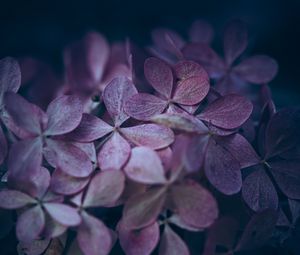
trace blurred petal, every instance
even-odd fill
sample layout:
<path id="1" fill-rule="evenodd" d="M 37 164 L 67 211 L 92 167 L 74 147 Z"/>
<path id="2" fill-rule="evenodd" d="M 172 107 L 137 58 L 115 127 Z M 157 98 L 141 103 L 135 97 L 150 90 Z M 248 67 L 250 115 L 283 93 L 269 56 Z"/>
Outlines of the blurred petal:
<path id="1" fill-rule="evenodd" d="M 27 205 L 36 203 L 37 201 L 31 197 L 26 194 L 16 190 L 2 190 L 0 193 L 0 207 L 6 209 L 16 209 L 21 208 Z"/>
<path id="2" fill-rule="evenodd" d="M 0 108 L 2 104 L 2 97 L 4 93 L 9 91 L 12 92 L 16 93 L 18 90 L 20 86 L 21 82 L 21 74 L 20 67 L 17 61 L 17 60 L 14 59 L 10 57 L 7 57 L 0 60 Z"/>
<path id="3" fill-rule="evenodd" d="M 205 21 L 201 20 L 197 20 L 193 22 L 189 30 L 189 37 L 191 42 L 195 42 L 196 43 L 200 42 L 201 43 L 207 43 L 207 44 L 211 43 L 212 39 L 213 39 L 214 33 L 213 29 L 211 25 Z"/>
<path id="4" fill-rule="evenodd" d="M 61 224 L 54 220 L 50 215 L 46 214 L 46 220 L 45 227 L 43 231 L 42 236 L 47 239 L 50 239 L 61 236 L 63 234 L 67 231 L 68 227 Z"/>
<path id="5" fill-rule="evenodd" d="M 19 242 L 18 247 L 17 245 L 18 253 L 19 254 L 34 255 L 38 255 L 43 254 L 46 249 L 48 248 L 50 241 L 51 240 L 34 240 L 34 241 L 29 243 Z"/>
<path id="6" fill-rule="evenodd" d="M 1 123 L 0 125 L 0 165 L 2 164 L 7 154 L 7 143 L 5 135 L 1 126 Z"/>
<path id="7" fill-rule="evenodd" d="M 195 232 L 204 231 L 202 230 L 204 229 L 200 228 L 193 227 L 185 223 L 178 215 L 174 214 L 172 216 L 167 219 L 169 223 L 176 225 L 176 226 L 185 230 L 187 230 L 191 232 Z"/>

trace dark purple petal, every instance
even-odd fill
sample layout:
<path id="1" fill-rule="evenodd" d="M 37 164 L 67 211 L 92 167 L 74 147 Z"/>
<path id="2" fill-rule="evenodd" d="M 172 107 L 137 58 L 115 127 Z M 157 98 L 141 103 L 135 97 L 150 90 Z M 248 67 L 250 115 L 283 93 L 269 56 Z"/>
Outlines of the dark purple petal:
<path id="1" fill-rule="evenodd" d="M 211 25 L 205 21 L 201 20 L 198 20 L 194 21 L 189 30 L 189 37 L 191 42 L 198 43 L 207 43 L 207 44 L 211 43 L 212 39 L 213 39 L 214 33 L 213 29 Z"/>
<path id="2" fill-rule="evenodd" d="M 174 67 L 174 71 L 177 78 L 181 80 L 184 80 L 193 77 L 201 77 L 204 79 L 210 80 L 207 73 L 203 67 L 197 63 L 193 61 L 185 60 L 182 61 L 179 61 Z"/>
<path id="3" fill-rule="evenodd" d="M 0 125 L 0 165 L 2 164 L 7 154 L 7 143 L 5 135 L 1 126 L 1 123 Z"/>
<path id="4" fill-rule="evenodd" d="M 6 209 L 16 209 L 21 208 L 27 205 L 36 203 L 37 201 L 28 195 L 22 192 L 15 190 L 4 190 L 0 192 L 0 207 Z"/>
<path id="5" fill-rule="evenodd" d="M 239 20 L 235 20 L 235 21 L 230 22 L 227 26 L 224 32 L 224 51 L 226 63 L 230 66 L 234 61 L 237 58 L 243 53 L 246 48 L 248 44 L 248 32 L 245 23 Z"/>
<path id="6" fill-rule="evenodd" d="M 125 77 L 119 77 L 114 79 L 106 86 L 106 87 L 103 93 L 103 98 L 106 108 L 108 112 L 112 118 L 115 124 L 115 125 L 119 126 L 130 117 L 125 113 L 124 108 L 126 101 L 134 95 L 138 93 L 134 85 L 130 80 Z"/>
<path id="7" fill-rule="evenodd" d="M 289 199 L 288 201 L 290 209 L 292 216 L 292 220 L 293 224 L 296 224 L 297 221 L 300 216 L 300 202 L 296 200 L 293 200 Z"/>
<path id="8" fill-rule="evenodd" d="M 185 223 L 193 227 L 201 229 L 205 228 L 210 226 L 218 216 L 218 210 L 217 203 L 213 196 L 205 189 L 201 186 L 195 182 L 190 181 L 182 184 L 172 186 L 171 191 L 172 201 L 174 201 L 175 206 L 179 216 Z"/>
<path id="9" fill-rule="evenodd" d="M 127 101 L 125 105 L 125 112 L 131 117 L 140 120 L 148 120 L 153 116 L 155 115 L 163 112 L 167 105 L 167 102 L 153 95 L 144 93 L 140 93 L 138 94 L 133 96 L 128 100 Z"/>
<path id="10" fill-rule="evenodd" d="M 18 240 L 22 242 L 27 243 L 31 242 L 38 238 L 38 237 L 42 231 L 45 225 L 45 216 L 43 211 L 41 207 L 39 206 L 35 206 L 23 212 L 18 218 L 18 220 L 16 226 L 16 233 Z"/>
<path id="11" fill-rule="evenodd" d="M 114 132 L 112 136 L 103 146 L 100 151 L 98 155 L 98 161 L 99 167 L 103 170 L 120 170 L 124 164 L 125 164 L 129 157 L 130 153 L 130 146 L 128 142 L 117 132 Z"/>
<path id="12" fill-rule="evenodd" d="M 34 241 L 29 243 L 19 242 L 19 243 L 17 247 L 19 253 L 17 254 L 35 255 L 39 255 L 44 253 L 44 252 L 48 247 L 50 243 L 50 240 L 34 240 Z"/>
<path id="13" fill-rule="evenodd" d="M 157 153 L 151 149 L 147 147 L 136 147 L 132 149 L 130 158 L 128 162 L 124 168 L 124 170 L 127 176 L 134 181 L 146 184 L 162 184 L 167 182 L 162 164 L 160 159 Z"/>
<path id="14" fill-rule="evenodd" d="M 124 174 L 120 171 L 102 171 L 93 177 L 87 189 L 83 202 L 83 207 L 99 207 L 110 206 L 118 200 L 122 193 L 124 189 L 125 183 L 125 179 Z"/>
<path id="15" fill-rule="evenodd" d="M 67 231 L 68 227 L 61 224 L 54 220 L 50 215 L 46 214 L 45 213 L 46 219 L 45 227 L 43 231 L 42 236 L 47 239 L 50 239 L 61 236 L 63 234 Z"/>
<path id="16" fill-rule="evenodd" d="M 12 92 L 17 92 L 20 86 L 21 82 L 21 74 L 20 67 L 17 61 L 11 57 L 7 57 L 0 60 L 0 107 L 2 104 L 2 97 L 4 93 L 9 91 Z"/>
<path id="17" fill-rule="evenodd" d="M 272 182 L 266 173 L 263 167 L 262 167 L 247 176 L 243 183 L 242 190 L 242 195 L 245 201 L 250 208 L 255 211 L 259 211 L 270 208 L 276 210 L 278 206 L 278 198 L 276 190 Z"/>
<path id="18" fill-rule="evenodd" d="M 174 139 L 174 135 L 171 129 L 168 128 L 160 125 L 152 124 L 141 124 L 143 125 L 139 125 L 131 127 L 125 128 L 121 128 L 120 131 L 127 139 L 129 141 L 133 143 L 138 146 L 146 146 L 153 149 L 161 149 L 166 147 L 173 143 Z"/>
<path id="19" fill-rule="evenodd" d="M 230 94 L 220 98 L 211 103 L 200 115 L 198 115 L 201 120 L 205 120 L 211 124 L 221 128 L 232 129 L 236 128 L 240 126 L 249 118 L 251 113 L 252 113 L 253 107 L 252 103 L 245 97 L 234 94 Z"/>
<path id="20" fill-rule="evenodd" d="M 83 106 L 81 101 L 78 97 L 74 96 L 61 96 L 52 101 L 47 108 L 48 122 L 46 133 L 48 135 L 59 135 L 67 133 L 75 129 L 79 124 L 81 120 L 82 116 Z"/>
<path id="21" fill-rule="evenodd" d="M 242 180 L 239 162 L 232 156 L 232 154 L 219 145 L 213 140 L 211 139 L 207 148 L 204 166 L 205 172 L 207 177 L 211 184 L 221 192 L 227 195 L 238 193 L 240 191 L 242 184 Z"/>
<path id="22" fill-rule="evenodd" d="M 30 180 L 32 183 L 32 189 L 28 190 L 28 193 L 32 196 L 37 198 L 40 199 L 44 196 L 49 187 L 51 177 L 49 171 L 44 167 L 40 167 L 40 168 L 30 179 Z"/>
<path id="23" fill-rule="evenodd" d="M 146 227 L 139 230 L 131 230 L 127 228 L 122 222 L 119 222 L 118 227 L 118 231 L 121 248 L 125 251 L 126 255 L 150 255 L 153 251 L 157 245 L 159 240 L 159 226 L 156 222 Z"/>
<path id="24" fill-rule="evenodd" d="M 273 59 L 267 56 L 263 55 L 258 55 L 251 57 L 244 60 L 238 65 L 234 68 L 234 72 L 240 76 L 242 78 L 247 81 L 251 83 L 260 84 L 262 84 L 270 82 L 276 75 L 278 71 L 278 66 L 277 62 Z"/>

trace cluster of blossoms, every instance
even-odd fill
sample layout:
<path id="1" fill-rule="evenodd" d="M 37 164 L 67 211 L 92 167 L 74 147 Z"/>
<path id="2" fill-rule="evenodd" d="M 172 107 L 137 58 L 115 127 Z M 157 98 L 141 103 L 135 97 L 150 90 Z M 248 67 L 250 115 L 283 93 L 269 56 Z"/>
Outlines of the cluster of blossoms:
<path id="1" fill-rule="evenodd" d="M 267 85 L 277 73 L 277 62 L 268 56 L 260 55 L 244 58 L 248 37 L 245 24 L 235 19 L 224 30 L 224 58 L 219 56 L 211 47 L 213 31 L 210 25 L 202 21 L 195 21 L 189 31 L 189 39 L 185 40 L 173 31 L 161 28 L 152 32 L 153 45 L 143 50 L 128 41 L 109 45 L 103 36 L 94 32 L 87 33 L 82 39 L 67 46 L 63 54 L 65 71 L 62 78 L 55 75 L 49 66 L 36 60 L 28 58 L 16 60 L 8 57 L 0 60 L 0 154 L 1 176 L 0 207 L 11 210 L 5 214 L 0 233 L 2 238 L 11 231 L 14 224 L 19 254 L 36 255 L 45 254 L 59 242 L 65 254 L 103 255 L 123 252 L 128 255 L 146 255 L 231 254 L 258 249 L 266 244 L 279 245 L 289 238 L 300 214 L 300 108 L 276 109 Z M 191 244 L 191 237 L 200 239 L 195 244 Z M 274 232 L 278 238 L 274 242 Z"/>

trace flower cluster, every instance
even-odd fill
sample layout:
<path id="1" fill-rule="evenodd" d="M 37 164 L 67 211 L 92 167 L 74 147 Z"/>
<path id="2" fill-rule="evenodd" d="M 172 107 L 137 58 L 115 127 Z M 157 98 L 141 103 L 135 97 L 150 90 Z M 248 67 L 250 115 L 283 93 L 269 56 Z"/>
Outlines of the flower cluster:
<path id="1" fill-rule="evenodd" d="M 276 244 L 288 240 L 300 214 L 300 108 L 276 109 L 267 83 L 275 77 L 278 68 L 275 59 L 262 55 L 244 58 L 248 40 L 247 28 L 243 22 L 236 20 L 227 25 L 224 32 L 224 59 L 210 47 L 214 33 L 210 25 L 203 21 L 192 23 L 187 41 L 172 30 L 162 28 L 152 31 L 153 44 L 144 50 L 127 41 L 109 44 L 103 36 L 95 32 L 87 33 L 82 39 L 67 46 L 63 55 L 65 71 L 63 77 L 59 77 L 44 63 L 28 58 L 18 60 L 8 57 L 0 60 L 0 164 L 1 176 L 0 207 L 10 211 L 4 216 L 12 220 L 6 220 L 0 239 L 12 231 L 14 219 L 19 254 L 37 255 L 53 248 L 58 241 L 65 254 L 103 255 L 123 252 L 128 255 L 225 254 L 255 250 L 269 243 L 276 232 Z M 192 244 L 190 236 L 200 239 Z"/>

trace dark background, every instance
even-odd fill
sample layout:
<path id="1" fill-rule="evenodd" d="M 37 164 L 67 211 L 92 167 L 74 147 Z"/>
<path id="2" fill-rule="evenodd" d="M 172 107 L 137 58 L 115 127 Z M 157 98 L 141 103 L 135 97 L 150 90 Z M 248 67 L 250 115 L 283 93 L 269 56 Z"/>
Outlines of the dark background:
<path id="1" fill-rule="evenodd" d="M 0 0 L 0 58 L 9 55 L 17 57 L 31 55 L 45 60 L 53 64 L 56 69 L 62 68 L 61 53 L 64 46 L 69 42 L 81 36 L 84 32 L 93 29 L 103 33 L 110 41 L 123 39 L 127 37 L 140 44 L 145 45 L 150 42 L 150 30 L 158 26 L 165 26 L 175 29 L 184 35 L 192 21 L 198 18 L 205 19 L 214 25 L 217 31 L 214 45 L 217 49 L 221 48 L 220 39 L 224 25 L 230 18 L 243 18 L 249 25 L 251 41 L 248 53 L 267 54 L 275 58 L 279 64 L 279 74 L 271 84 L 272 89 L 276 103 L 280 105 L 295 105 L 300 103 L 300 35 L 299 31 L 300 19 L 300 0 L 287 0 L 283 1 L 277 0 L 221 0 L 191 1 L 187 0 L 175 1 L 158 1 L 136 0 L 132 1 L 118 0 L 84 0 L 62 1 L 7 1 Z"/>

